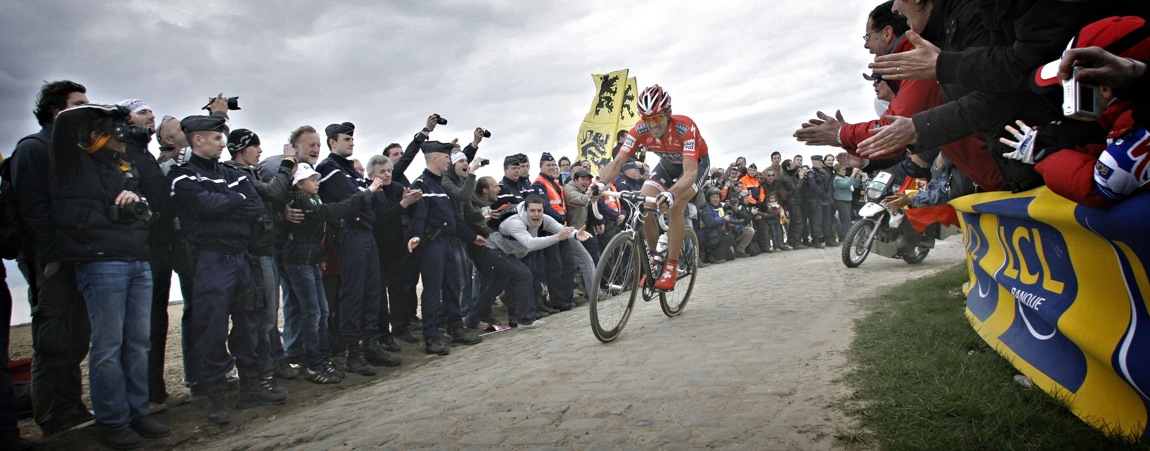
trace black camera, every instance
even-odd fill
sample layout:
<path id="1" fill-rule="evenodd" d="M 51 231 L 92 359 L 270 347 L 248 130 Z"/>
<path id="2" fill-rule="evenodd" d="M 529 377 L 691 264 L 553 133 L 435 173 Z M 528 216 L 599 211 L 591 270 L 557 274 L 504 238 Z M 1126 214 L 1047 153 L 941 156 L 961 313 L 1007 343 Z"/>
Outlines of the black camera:
<path id="1" fill-rule="evenodd" d="M 153 214 L 146 199 L 141 198 L 140 200 L 121 207 L 114 205 L 110 207 L 108 212 L 109 218 L 112 222 L 123 223 L 130 223 L 138 220 L 148 222 L 152 219 Z"/>
<path id="2" fill-rule="evenodd" d="M 487 159 L 482 159 L 481 157 L 480 162 L 480 166 L 486 166 L 488 165 L 490 161 Z"/>
<path id="3" fill-rule="evenodd" d="M 490 130 L 484 129 L 483 130 L 482 136 L 485 138 L 490 138 L 491 136 Z"/>
<path id="4" fill-rule="evenodd" d="M 230 97 L 226 98 L 228 110 L 239 110 L 241 109 L 238 103 L 238 96 L 234 97 Z M 210 111 L 210 107 L 211 103 L 215 101 L 215 97 L 209 98 L 208 103 L 201 109 Z"/>
<path id="5" fill-rule="evenodd" d="M 152 132 L 149 128 L 140 126 L 134 126 L 130 125 L 126 122 L 117 122 L 113 127 L 112 134 L 113 138 L 123 143 L 142 141 L 146 142 L 150 139 Z"/>
<path id="6" fill-rule="evenodd" d="M 437 113 L 432 115 L 435 117 L 435 118 L 438 125 L 445 125 L 449 122 L 444 118 Z"/>

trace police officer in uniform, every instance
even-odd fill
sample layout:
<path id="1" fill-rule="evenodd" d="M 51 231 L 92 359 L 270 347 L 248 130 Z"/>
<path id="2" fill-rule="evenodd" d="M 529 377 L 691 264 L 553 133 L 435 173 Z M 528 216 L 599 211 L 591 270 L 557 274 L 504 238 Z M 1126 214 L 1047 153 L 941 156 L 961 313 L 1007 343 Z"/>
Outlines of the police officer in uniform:
<path id="1" fill-rule="evenodd" d="M 329 236 L 340 268 L 341 284 L 339 291 L 339 329 L 346 346 L 346 371 L 369 376 L 376 373 L 370 366 L 399 366 L 402 359 L 386 352 L 377 340 L 379 333 L 378 319 L 382 299 L 378 249 L 372 233 L 372 227 L 375 217 L 371 206 L 365 206 L 356 213 L 330 228 Z M 320 197 L 324 203 L 338 203 L 366 189 L 369 184 L 367 179 L 359 175 L 350 159 L 354 146 L 354 125 L 348 122 L 326 126 L 325 132 L 330 153 L 317 167 L 320 177 Z"/>
<path id="2" fill-rule="evenodd" d="M 191 343 L 192 360 L 196 361 L 190 382 L 194 393 L 210 399 L 208 421 L 223 425 L 230 421 L 226 400 L 227 374 L 234 366 L 238 369 L 241 382 L 240 408 L 268 404 L 283 404 L 288 394 L 272 389 L 261 376 L 261 362 L 256 353 L 257 335 L 261 316 L 265 307 L 263 298 L 254 287 L 246 252 L 254 221 L 264 212 L 263 203 L 249 179 L 240 173 L 221 164 L 219 159 L 227 143 L 225 118 L 217 116 L 188 116 L 179 123 L 193 152 L 189 161 L 176 166 L 170 171 L 172 206 L 193 249 L 191 267 L 192 287 L 190 331 L 185 331 Z M 229 334 L 229 314 L 233 326 Z"/>
<path id="3" fill-rule="evenodd" d="M 421 303 L 424 330 L 425 352 L 429 354 L 448 355 L 450 349 L 440 341 L 439 326 L 445 326 L 452 342 L 468 345 L 480 343 L 482 339 L 464 327 L 460 312 L 459 297 L 461 293 L 458 254 L 455 250 L 456 240 L 481 246 L 487 241 L 465 225 L 458 211 L 441 184 L 442 175 L 451 168 L 450 153 L 453 145 L 436 141 L 427 141 L 420 146 L 425 155 L 426 169 L 410 188 L 422 191 L 422 199 L 415 204 L 410 227 L 408 231 L 408 251 L 417 255 L 423 284 Z"/>

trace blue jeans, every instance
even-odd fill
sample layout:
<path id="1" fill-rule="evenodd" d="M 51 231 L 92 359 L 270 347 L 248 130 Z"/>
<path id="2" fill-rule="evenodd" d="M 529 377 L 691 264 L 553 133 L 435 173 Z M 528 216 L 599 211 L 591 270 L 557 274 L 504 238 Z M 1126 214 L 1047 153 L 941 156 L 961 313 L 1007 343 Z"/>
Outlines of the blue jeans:
<path id="1" fill-rule="evenodd" d="M 91 345 L 89 360 L 90 391 L 97 424 L 106 430 L 122 427 L 131 421 L 149 414 L 147 371 L 148 354 L 150 347 L 150 332 L 153 282 L 150 266 L 147 260 L 132 261 L 106 261 L 79 263 L 75 265 L 78 285 L 86 300 L 91 324 Z"/>
<path id="2" fill-rule="evenodd" d="M 298 341 L 303 353 L 298 355 L 288 354 L 290 358 L 302 358 L 301 362 L 314 371 L 321 371 L 331 356 L 328 327 L 329 309 L 323 285 L 322 275 L 317 265 L 301 265 L 285 264 L 284 269 L 284 277 L 291 279 L 292 295 L 290 299 L 300 319 Z"/>
<path id="3" fill-rule="evenodd" d="M 278 270 L 277 273 L 282 295 L 283 326 L 281 334 L 278 329 L 274 332 L 279 339 L 280 349 L 272 351 L 272 358 L 277 361 L 283 359 L 288 355 L 303 355 L 302 344 L 299 340 L 301 318 L 295 307 L 295 302 L 291 300 L 291 281 L 284 273 L 285 269 L 280 255 L 277 254 L 274 258 Z"/>

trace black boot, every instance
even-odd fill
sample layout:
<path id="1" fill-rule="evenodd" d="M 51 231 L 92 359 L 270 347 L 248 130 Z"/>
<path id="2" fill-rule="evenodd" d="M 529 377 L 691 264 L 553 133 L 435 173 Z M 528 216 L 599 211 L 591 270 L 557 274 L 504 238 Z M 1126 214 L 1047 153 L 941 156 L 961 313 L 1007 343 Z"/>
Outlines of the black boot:
<path id="1" fill-rule="evenodd" d="M 366 376 L 374 376 L 376 373 L 372 366 L 365 360 L 364 351 L 359 343 L 348 340 L 346 344 L 347 345 L 345 370 L 350 373 L 355 373 Z"/>
<path id="2" fill-rule="evenodd" d="M 399 366 L 402 362 L 401 358 L 390 354 L 385 351 L 381 344 L 374 340 L 364 340 L 361 344 L 366 360 L 370 365 L 377 366 L 383 366 L 392 367 Z"/>
<path id="3" fill-rule="evenodd" d="M 535 304 L 536 310 L 538 314 L 537 316 L 545 316 L 553 314 L 560 312 L 554 309 L 547 305 L 543 297 L 537 297 Z"/>
<path id="4" fill-rule="evenodd" d="M 210 405 L 209 403 L 208 420 L 213 423 L 222 425 L 230 423 L 230 416 L 228 411 L 226 393 L 224 392 L 219 392 L 209 395 Z"/>
<path id="5" fill-rule="evenodd" d="M 258 406 L 283 404 L 288 398 L 286 391 L 281 393 L 275 390 L 266 379 L 260 378 L 241 378 L 240 383 L 241 387 L 240 392 L 240 398 L 236 407 L 240 410 Z"/>
<path id="6" fill-rule="evenodd" d="M 435 354 L 443 356 L 449 354 L 450 352 L 449 348 L 441 343 L 438 337 L 425 338 L 425 354 Z"/>
<path id="7" fill-rule="evenodd" d="M 451 343 L 455 344 L 474 345 L 483 342 L 482 338 L 470 330 L 465 328 L 461 328 L 448 332 L 451 337 Z"/>

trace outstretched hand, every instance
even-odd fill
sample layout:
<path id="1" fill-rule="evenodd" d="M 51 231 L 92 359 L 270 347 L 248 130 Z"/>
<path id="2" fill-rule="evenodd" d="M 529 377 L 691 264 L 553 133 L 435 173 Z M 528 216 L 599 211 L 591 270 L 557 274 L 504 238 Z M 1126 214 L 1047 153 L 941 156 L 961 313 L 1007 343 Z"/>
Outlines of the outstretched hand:
<path id="1" fill-rule="evenodd" d="M 910 43 L 914 45 L 914 49 L 909 51 L 879 56 L 869 66 L 874 72 L 880 74 L 885 80 L 924 80 L 937 78 L 935 69 L 938 56 L 941 52 L 939 48 L 913 31 L 907 31 L 906 36 Z"/>
<path id="2" fill-rule="evenodd" d="M 858 154 L 865 158 L 875 159 L 892 157 L 905 150 L 907 146 L 917 141 L 918 136 L 912 119 L 905 117 L 884 115 L 883 119 L 890 123 L 869 131 L 874 135 L 858 144 Z"/>
<path id="3" fill-rule="evenodd" d="M 841 146 L 840 136 L 839 134 L 842 126 L 845 122 L 840 111 L 836 111 L 835 117 L 831 117 L 821 111 L 817 111 L 816 118 L 809 119 L 806 123 L 801 124 L 801 128 L 795 131 L 792 136 L 809 146 Z"/>

